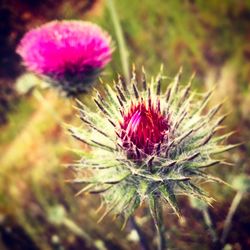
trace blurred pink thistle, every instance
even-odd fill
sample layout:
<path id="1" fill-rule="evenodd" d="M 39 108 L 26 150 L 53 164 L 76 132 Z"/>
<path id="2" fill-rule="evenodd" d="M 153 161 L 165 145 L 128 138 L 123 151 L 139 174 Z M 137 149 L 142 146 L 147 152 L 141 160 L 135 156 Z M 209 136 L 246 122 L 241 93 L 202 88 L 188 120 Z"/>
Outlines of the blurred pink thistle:
<path id="1" fill-rule="evenodd" d="M 30 31 L 25 34 L 18 47 L 17 52 L 22 58 L 27 69 L 35 73 L 49 78 L 52 83 L 65 91 L 70 95 L 86 91 L 89 84 L 92 84 L 99 74 L 110 61 L 112 52 L 111 43 L 112 41 L 110 36 L 98 26 L 90 22 L 78 21 L 52 21 Z"/>

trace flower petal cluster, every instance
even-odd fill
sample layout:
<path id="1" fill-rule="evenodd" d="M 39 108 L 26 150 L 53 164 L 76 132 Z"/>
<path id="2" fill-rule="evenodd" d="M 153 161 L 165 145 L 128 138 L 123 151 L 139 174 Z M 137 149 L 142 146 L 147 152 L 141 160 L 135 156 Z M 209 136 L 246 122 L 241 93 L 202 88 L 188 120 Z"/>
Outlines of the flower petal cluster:
<path id="1" fill-rule="evenodd" d="M 155 145 L 160 145 L 164 141 L 164 137 L 166 137 L 169 132 L 170 127 L 169 122 L 169 117 L 161 113 L 160 104 L 159 99 L 155 105 L 150 98 L 148 102 L 147 102 L 142 99 L 135 104 L 131 103 L 131 106 L 127 113 L 123 113 L 127 111 L 123 110 L 122 121 L 120 124 L 120 130 L 119 137 L 124 148 L 130 149 L 132 144 L 136 145 L 137 149 L 142 151 L 142 154 L 138 152 L 134 155 L 129 155 L 128 153 L 128 158 L 142 158 L 154 153 Z"/>
<path id="2" fill-rule="evenodd" d="M 111 59 L 112 52 L 110 36 L 98 26 L 90 22 L 82 21 L 75 21 L 53 21 L 31 30 L 25 34 L 17 48 L 17 52 L 22 58 L 25 65 L 30 71 L 48 78 L 50 82 L 63 90 L 70 95 L 86 91 L 89 84 L 92 84 L 93 82 Z"/>
<path id="3" fill-rule="evenodd" d="M 107 205 L 107 213 L 112 212 L 118 215 L 123 215 L 126 221 L 129 217 L 142 202 L 147 201 L 153 216 L 157 218 L 157 209 L 159 201 L 166 202 L 172 207 L 175 213 L 179 215 L 179 208 L 177 204 L 176 195 L 183 194 L 195 197 L 210 204 L 211 199 L 200 185 L 200 181 L 215 181 L 220 179 L 206 174 L 206 168 L 221 162 L 213 157 L 217 154 L 234 147 L 234 145 L 225 146 L 221 143 L 231 134 L 215 136 L 215 133 L 226 116 L 219 117 L 215 115 L 223 105 L 218 105 L 206 112 L 205 108 L 213 91 L 203 94 L 197 94 L 191 91 L 191 81 L 184 86 L 180 85 L 180 71 L 167 88 L 164 88 L 162 72 L 148 84 L 146 80 L 146 75 L 143 70 L 141 79 L 138 84 L 135 72 L 129 84 L 127 84 L 120 78 L 115 85 L 115 90 L 108 85 L 103 85 L 104 93 L 97 93 L 94 99 L 99 112 L 90 109 L 83 104 L 79 102 L 80 119 L 89 127 L 71 127 L 70 130 L 73 136 L 93 148 L 91 154 L 82 152 L 82 158 L 73 166 L 77 172 L 73 182 L 85 184 L 81 192 L 100 193 L 103 200 Z"/>

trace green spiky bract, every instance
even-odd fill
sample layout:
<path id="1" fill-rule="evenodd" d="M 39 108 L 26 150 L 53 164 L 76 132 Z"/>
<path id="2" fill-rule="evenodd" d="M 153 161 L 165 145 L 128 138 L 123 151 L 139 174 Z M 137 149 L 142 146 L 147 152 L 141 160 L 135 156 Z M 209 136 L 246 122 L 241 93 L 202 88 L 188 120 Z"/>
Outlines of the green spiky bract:
<path id="1" fill-rule="evenodd" d="M 106 211 L 102 217 L 111 212 L 124 218 L 125 222 L 145 200 L 149 204 L 150 210 L 156 224 L 159 222 L 159 208 L 165 202 L 169 204 L 177 215 L 181 214 L 177 204 L 176 195 L 183 194 L 195 197 L 210 204 L 211 199 L 200 186 L 201 181 L 220 181 L 220 179 L 209 175 L 205 171 L 207 167 L 219 164 L 220 160 L 212 158 L 217 154 L 230 149 L 235 145 L 223 146 L 222 141 L 230 135 L 214 136 L 225 116 L 217 117 L 216 115 L 221 107 L 221 103 L 206 113 L 205 108 L 213 91 L 203 94 L 197 94 L 191 91 L 192 76 L 186 87 L 180 85 L 181 70 L 165 90 L 162 83 L 164 79 L 161 72 L 148 84 L 144 70 L 142 70 L 142 77 L 139 82 L 134 71 L 130 84 L 126 84 L 119 76 L 114 89 L 107 85 L 103 84 L 103 94 L 97 93 L 94 99 L 97 109 L 92 111 L 85 105 L 79 102 L 80 119 L 89 127 L 69 128 L 74 137 L 91 147 L 92 151 L 86 154 L 82 151 L 82 159 L 73 165 L 76 175 L 73 182 L 85 184 L 80 192 L 99 193 L 106 204 Z M 163 139 L 153 145 L 153 149 L 148 154 L 130 140 L 128 145 L 122 142 L 121 133 L 121 125 L 124 115 L 128 113 L 131 107 L 142 100 L 146 103 L 160 103 L 159 112 L 168 119 L 170 128 Z M 131 151 L 133 155 L 138 155 L 138 157 L 131 157 Z"/>

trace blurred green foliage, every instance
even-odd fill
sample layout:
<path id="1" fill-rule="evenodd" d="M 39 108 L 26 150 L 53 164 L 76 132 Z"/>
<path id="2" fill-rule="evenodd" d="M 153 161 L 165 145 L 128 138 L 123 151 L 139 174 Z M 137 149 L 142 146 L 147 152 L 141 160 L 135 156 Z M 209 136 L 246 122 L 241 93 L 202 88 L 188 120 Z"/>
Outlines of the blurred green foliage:
<path id="1" fill-rule="evenodd" d="M 135 63 L 138 70 L 143 64 L 149 75 L 158 73 L 161 63 L 165 66 L 164 72 L 171 79 L 182 65 L 184 69 L 183 83 L 185 83 L 192 72 L 196 71 L 195 87 L 200 90 L 205 90 L 216 84 L 216 93 L 209 105 L 213 106 L 226 97 L 223 113 L 231 112 L 230 117 L 225 122 L 228 131 L 236 130 L 236 134 L 228 140 L 233 143 L 244 142 L 239 148 L 225 155 L 227 161 L 232 162 L 234 166 L 217 166 L 209 171 L 218 171 L 221 178 L 232 183 L 236 175 L 243 173 L 249 176 L 250 170 L 250 12 L 250 1 L 244 0 L 207 1 L 197 0 L 168 0 L 120 1 L 116 0 L 115 3 L 124 33 L 130 57 L 130 64 Z M 69 179 L 71 173 L 63 166 L 75 160 L 75 155 L 69 151 L 69 147 L 87 151 L 88 149 L 74 141 L 53 117 L 44 103 L 40 103 L 30 94 L 23 96 L 12 112 L 8 113 L 9 122 L 0 128 L 0 148 L 1 152 L 0 165 L 0 249 L 22 249 L 23 240 L 18 236 L 22 230 L 38 249 L 139 249 L 138 242 L 129 240 L 128 235 L 132 228 L 120 232 L 118 221 L 108 217 L 100 224 L 96 223 L 101 214 L 95 212 L 99 202 L 98 196 L 73 197 L 79 188 L 65 183 L 65 179 Z M 212 244 L 198 210 L 190 207 L 186 198 L 180 198 L 184 220 L 180 221 L 166 208 L 166 222 L 172 246 L 179 249 L 212 249 Z M 54 17 L 84 19 L 96 22 L 108 30 L 115 39 L 113 25 L 104 1 L 96 1 L 96 6 L 87 13 L 79 11 L 79 6 L 68 0 L 61 3 L 47 16 L 41 12 L 39 18 L 31 12 L 30 27 Z M 250 221 L 248 213 L 249 201 L 246 196 L 234 218 L 232 231 L 227 241 L 233 249 L 249 249 L 249 229 L 247 225 Z M 213 193 L 217 200 L 210 211 L 218 233 L 222 231 L 223 223 L 234 192 L 226 186 L 204 184 L 208 191 Z M 66 123 L 80 124 L 72 107 L 73 102 L 68 102 L 51 90 L 42 92 L 49 104 Z M 118 50 L 116 49 L 113 59 L 103 76 L 104 81 L 109 83 L 118 76 L 115 72 L 122 72 Z M 139 213 L 138 221 L 144 230 L 149 240 L 154 244 L 152 226 L 143 209 Z M 90 96 L 85 96 L 81 98 L 89 103 Z"/>

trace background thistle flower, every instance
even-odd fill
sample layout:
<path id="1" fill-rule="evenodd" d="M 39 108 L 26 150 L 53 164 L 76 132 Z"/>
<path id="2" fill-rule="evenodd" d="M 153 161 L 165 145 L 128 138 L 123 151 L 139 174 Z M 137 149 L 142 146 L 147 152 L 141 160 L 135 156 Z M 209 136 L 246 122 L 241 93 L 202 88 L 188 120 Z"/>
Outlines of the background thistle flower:
<path id="1" fill-rule="evenodd" d="M 87 91 L 89 87 L 96 79 L 100 73 L 111 59 L 112 50 L 111 45 L 111 37 L 98 26 L 90 22 L 76 21 L 52 21 L 41 26 L 26 33 L 19 45 L 17 49 L 17 52 L 22 58 L 26 67 L 31 71 L 39 75 L 46 77 L 51 84 L 66 92 L 67 95 L 75 95 Z"/>
<path id="2" fill-rule="evenodd" d="M 126 85 L 121 78 L 115 83 L 116 91 L 107 85 L 103 85 L 105 97 L 98 92 L 94 100 L 100 112 L 98 113 L 89 109 L 82 102 L 79 109 L 81 119 L 90 129 L 80 128 L 69 128 L 74 137 L 94 148 L 90 155 L 82 152 L 83 157 L 79 162 L 73 165 L 76 171 L 76 176 L 73 182 L 88 184 L 79 192 L 101 193 L 103 200 L 107 205 L 107 209 L 104 215 L 110 212 L 124 216 L 126 222 L 128 218 L 142 202 L 147 201 L 156 224 L 159 225 L 160 216 L 159 211 L 162 201 L 166 201 L 173 209 L 176 214 L 180 214 L 176 199 L 177 193 L 195 197 L 209 204 L 212 200 L 199 185 L 200 180 L 222 182 L 219 178 L 208 175 L 204 170 L 208 167 L 217 164 L 220 160 L 212 158 L 218 153 L 231 149 L 234 145 L 224 146 L 220 143 L 231 134 L 213 136 L 226 116 L 214 117 L 222 105 L 218 105 L 206 113 L 204 109 L 213 91 L 211 91 L 203 95 L 191 92 L 191 81 L 183 88 L 179 83 L 181 70 L 164 91 L 162 89 L 162 72 L 148 84 L 143 70 L 141 84 L 137 83 L 136 75 L 134 71 L 130 84 Z"/>

